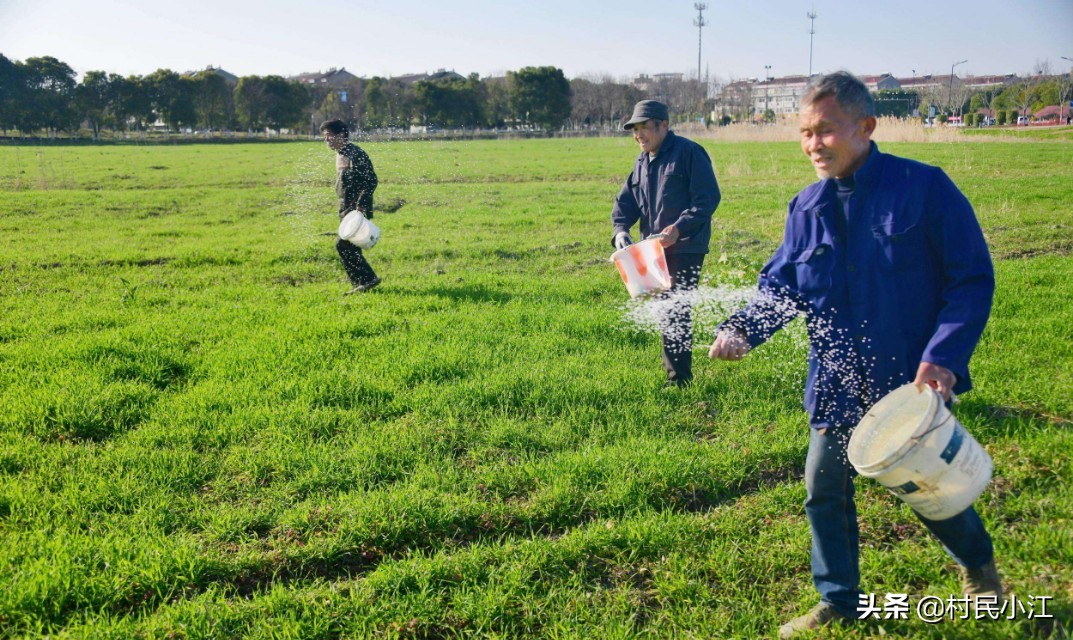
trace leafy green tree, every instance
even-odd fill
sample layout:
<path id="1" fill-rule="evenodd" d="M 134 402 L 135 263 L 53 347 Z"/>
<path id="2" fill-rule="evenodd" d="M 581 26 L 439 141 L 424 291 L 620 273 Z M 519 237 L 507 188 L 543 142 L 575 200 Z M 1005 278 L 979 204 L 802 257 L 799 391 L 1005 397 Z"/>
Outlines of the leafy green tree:
<path id="1" fill-rule="evenodd" d="M 320 116 L 319 120 L 323 122 L 334 119 L 349 120 L 350 113 L 346 103 L 342 102 L 339 91 L 327 91 L 317 110 Z"/>
<path id="2" fill-rule="evenodd" d="M 1031 108 L 1034 113 L 1045 107 L 1059 104 L 1059 95 L 1060 91 L 1059 82 L 1056 78 L 1051 78 L 1040 83 L 1037 88 Z"/>
<path id="3" fill-rule="evenodd" d="M 249 76 L 241 77 L 234 91 L 236 112 L 241 123 L 250 131 L 265 128 L 277 130 L 301 125 L 305 117 L 305 111 L 310 105 L 310 96 L 302 85 L 290 82 L 277 74 L 263 77 Z"/>
<path id="4" fill-rule="evenodd" d="M 515 72 L 507 73 L 512 80 L 511 105 L 516 119 L 528 125 L 535 125 L 544 129 L 554 129 L 562 126 L 571 113 L 571 93 L 570 84 L 561 69 L 544 65 L 543 67 L 527 67 Z"/>
<path id="5" fill-rule="evenodd" d="M 153 108 L 150 82 L 145 78 L 133 75 L 122 79 L 114 78 L 112 82 L 116 98 L 116 117 L 127 130 L 132 125 L 137 129 L 142 129 L 156 120 L 157 116 Z"/>
<path id="6" fill-rule="evenodd" d="M 21 69 L 19 65 L 0 54 L 0 131 L 5 132 L 10 128 L 16 127 L 20 117 L 19 112 L 24 99 L 25 87 Z"/>
<path id="7" fill-rule="evenodd" d="M 302 85 L 290 82 L 278 75 L 271 75 L 263 78 L 264 124 L 270 128 L 278 131 L 283 128 L 290 128 L 301 124 L 304 119 L 304 111 L 309 105 L 309 95 Z"/>
<path id="8" fill-rule="evenodd" d="M 262 128 L 266 121 L 265 110 L 266 104 L 265 97 L 266 91 L 263 79 L 258 76 L 245 76 L 240 78 L 234 90 L 234 100 L 237 118 L 241 125 L 249 131 L 253 131 Z"/>
<path id="9" fill-rule="evenodd" d="M 511 114 L 510 99 L 510 79 L 506 77 L 488 78 L 482 83 L 483 99 L 484 105 L 482 119 L 482 126 L 496 128 L 504 126 Z"/>
<path id="10" fill-rule="evenodd" d="M 40 128 L 45 128 L 52 131 L 77 129 L 79 119 L 77 112 L 73 105 L 76 83 L 74 70 L 66 64 L 51 56 L 27 58 L 22 64 L 22 75 L 26 91 L 19 124 L 24 131 L 31 131 Z"/>
<path id="11" fill-rule="evenodd" d="M 82 82 L 76 87 L 76 97 L 77 107 L 82 117 L 90 126 L 95 140 L 99 139 L 100 130 L 107 118 L 115 98 L 110 79 L 107 73 L 103 71 L 89 71 L 83 77 Z"/>
<path id="12" fill-rule="evenodd" d="M 233 98 L 231 89 L 224 77 L 217 73 L 210 71 L 197 74 L 195 81 L 193 101 L 198 124 L 211 131 L 227 127 L 230 122 L 230 116 L 233 111 Z"/>
<path id="13" fill-rule="evenodd" d="M 338 119 L 348 122 L 356 122 L 360 127 L 363 123 L 365 103 L 364 96 L 367 83 L 361 79 L 356 79 L 343 84 L 335 86 L 315 85 L 302 85 L 307 91 L 309 103 L 308 109 L 315 122 L 322 122 L 334 119 Z"/>
<path id="14" fill-rule="evenodd" d="M 908 117 L 918 105 L 920 101 L 918 94 L 914 91 L 900 90 L 879 90 L 874 96 L 876 116 L 890 116 L 900 118 Z"/>
<path id="15" fill-rule="evenodd" d="M 417 82 L 414 89 L 417 111 L 426 124 L 433 124 L 445 127 L 475 127 L 482 120 L 481 113 L 482 109 L 480 83 L 475 74 L 464 80 L 456 78 L 425 81 Z"/>
<path id="16" fill-rule="evenodd" d="M 410 126 L 415 108 L 413 91 L 398 79 L 389 79 L 375 76 L 366 84 L 365 95 L 365 119 L 367 126 L 374 128 L 387 127 L 405 127 Z"/>
<path id="17" fill-rule="evenodd" d="M 196 112 L 194 104 L 196 85 L 192 79 L 182 77 L 178 74 L 168 69 L 159 69 L 145 78 L 150 94 L 153 110 L 166 125 L 169 130 L 178 130 L 183 126 L 193 126 L 196 122 Z"/>

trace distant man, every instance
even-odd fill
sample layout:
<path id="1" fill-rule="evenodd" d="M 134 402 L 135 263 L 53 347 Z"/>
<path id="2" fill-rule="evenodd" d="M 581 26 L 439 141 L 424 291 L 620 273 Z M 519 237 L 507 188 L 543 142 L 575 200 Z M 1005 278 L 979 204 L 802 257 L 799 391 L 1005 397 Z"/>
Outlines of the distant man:
<path id="1" fill-rule="evenodd" d="M 856 618 L 859 603 L 858 526 L 853 496 L 855 471 L 845 457 L 849 433 L 871 406 L 890 391 L 910 381 L 935 388 L 946 400 L 971 388 L 968 363 L 990 314 L 995 279 L 988 248 L 970 203 L 941 169 L 880 152 L 871 137 L 876 125 L 873 102 L 865 85 L 845 71 L 820 77 L 803 96 L 800 117 L 801 146 L 821 180 L 805 188 L 790 202 L 783 242 L 761 272 L 758 286 L 763 294 L 720 326 L 709 357 L 737 361 L 799 314 L 805 313 L 811 347 L 804 399 L 812 427 L 804 474 L 807 491 L 805 509 L 812 530 L 812 580 L 821 597 L 817 607 L 779 628 L 783 639 L 838 621 Z M 961 567 L 965 595 L 1001 598 L 1002 588 L 995 564 L 991 540 L 973 507 L 941 522 L 917 516 L 945 546 Z"/>
<path id="2" fill-rule="evenodd" d="M 323 123 L 320 129 L 329 148 L 336 152 L 336 165 L 337 173 L 335 188 L 339 201 L 339 215 L 341 220 L 346 213 L 356 209 L 363 212 L 368 219 L 373 219 L 373 194 L 378 185 L 378 179 L 368 154 L 358 146 L 349 141 L 349 127 L 342 120 L 331 120 Z M 381 281 L 364 257 L 361 249 L 348 241 L 337 238 L 336 247 L 353 288 L 345 294 L 351 294 L 367 291 L 379 285 Z"/>
<path id="3" fill-rule="evenodd" d="M 641 238 L 663 233 L 660 242 L 665 248 L 672 285 L 670 295 L 695 290 L 711 235 L 711 218 L 720 201 L 720 193 L 710 158 L 701 146 L 670 131 L 668 108 L 655 100 L 644 100 L 635 105 L 632 116 L 623 126 L 631 131 L 641 150 L 632 170 L 615 202 L 611 216 L 613 228 L 612 245 L 620 249 L 632 244 L 629 229 L 639 221 Z M 667 376 L 666 388 L 687 386 L 692 381 L 692 322 L 690 301 L 675 295 L 678 302 L 662 322 L 662 357 Z"/>

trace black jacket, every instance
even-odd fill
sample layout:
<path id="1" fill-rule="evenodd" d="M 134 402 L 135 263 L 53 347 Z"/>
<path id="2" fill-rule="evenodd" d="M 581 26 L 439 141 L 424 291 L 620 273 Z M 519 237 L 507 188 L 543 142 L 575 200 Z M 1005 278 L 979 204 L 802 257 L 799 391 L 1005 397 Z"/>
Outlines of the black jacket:
<path id="1" fill-rule="evenodd" d="M 337 175 L 335 187 L 339 200 L 339 213 L 341 218 L 346 212 L 356 209 L 360 210 L 369 218 L 373 218 L 373 194 L 378 185 L 378 179 L 371 160 L 366 152 L 356 145 L 348 142 L 337 154 Z"/>

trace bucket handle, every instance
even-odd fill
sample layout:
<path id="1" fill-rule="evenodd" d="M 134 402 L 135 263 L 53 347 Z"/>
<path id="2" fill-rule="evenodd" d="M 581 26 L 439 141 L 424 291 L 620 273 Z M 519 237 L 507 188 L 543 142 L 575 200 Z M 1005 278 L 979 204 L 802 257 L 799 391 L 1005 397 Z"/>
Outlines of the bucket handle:
<path id="1" fill-rule="evenodd" d="M 917 442 L 930 433 L 946 424 L 949 420 L 953 419 L 953 413 L 947 410 L 947 416 L 937 424 L 922 425 L 910 436 L 910 440 Z M 926 389 L 937 396 L 939 395 L 936 390 L 929 386 L 925 385 Z M 942 403 L 942 398 L 938 396 L 938 400 Z"/>

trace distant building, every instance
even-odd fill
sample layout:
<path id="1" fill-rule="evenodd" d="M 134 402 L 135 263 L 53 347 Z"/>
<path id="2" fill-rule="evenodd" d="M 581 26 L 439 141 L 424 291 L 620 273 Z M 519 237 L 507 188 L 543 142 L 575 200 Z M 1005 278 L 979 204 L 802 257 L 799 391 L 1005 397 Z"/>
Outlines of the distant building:
<path id="1" fill-rule="evenodd" d="M 359 80 L 358 76 L 347 72 L 344 66 L 340 68 L 331 68 L 326 72 L 305 73 L 290 77 L 289 80 L 305 84 L 317 86 L 324 86 L 334 88 L 350 85 Z"/>
<path id="2" fill-rule="evenodd" d="M 659 97 L 663 92 L 664 87 L 669 83 L 678 82 L 682 82 L 684 78 L 684 73 L 658 73 L 651 76 L 644 74 L 638 76 L 630 83 L 644 94 Z"/>
<path id="3" fill-rule="evenodd" d="M 766 111 L 770 110 L 777 115 L 795 114 L 799 112 L 800 102 L 808 86 L 808 78 L 803 75 L 794 75 L 754 82 L 751 94 L 751 101 L 753 112 L 761 118 Z"/>
<path id="4" fill-rule="evenodd" d="M 204 69 L 196 71 L 189 71 L 182 74 L 184 77 L 197 78 L 207 74 L 214 74 L 218 75 L 224 79 L 226 83 L 233 86 L 237 84 L 239 78 L 236 76 L 218 67 L 214 67 L 210 65 Z"/>
<path id="5" fill-rule="evenodd" d="M 932 88 L 944 88 L 952 86 L 961 86 L 962 82 L 957 76 L 943 75 L 935 76 L 929 75 L 916 76 L 909 78 L 897 78 L 897 81 L 900 85 L 901 89 L 908 91 L 920 91 Z"/>
<path id="6" fill-rule="evenodd" d="M 860 76 L 859 78 L 872 93 L 884 90 L 898 90 L 903 88 L 900 82 L 889 73 L 886 73 L 878 76 Z"/>
<path id="7" fill-rule="evenodd" d="M 980 89 L 1006 86 L 1019 80 L 1015 74 L 1005 74 L 1003 75 L 967 76 L 963 81 L 964 85 L 973 89 Z"/>

